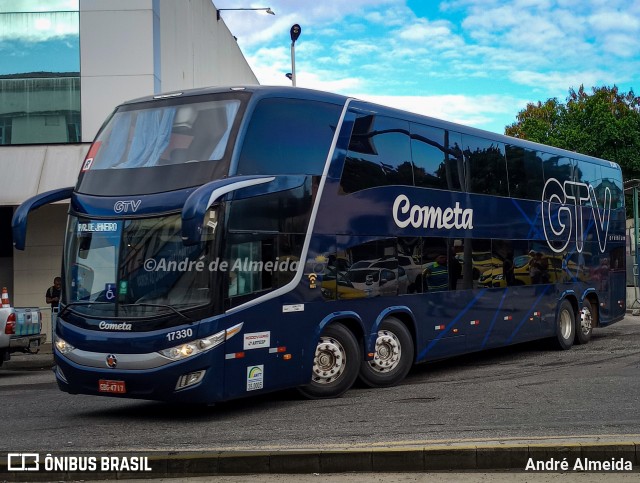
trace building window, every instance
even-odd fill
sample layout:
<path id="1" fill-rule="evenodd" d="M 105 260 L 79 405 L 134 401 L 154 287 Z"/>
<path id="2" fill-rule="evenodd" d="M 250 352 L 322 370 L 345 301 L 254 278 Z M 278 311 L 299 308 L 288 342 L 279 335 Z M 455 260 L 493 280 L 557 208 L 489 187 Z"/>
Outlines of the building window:
<path id="1" fill-rule="evenodd" d="M 0 2 L 0 145 L 80 142 L 80 85 L 79 12 L 78 1 L 48 1 L 45 8 L 39 0 L 18 2 Z"/>

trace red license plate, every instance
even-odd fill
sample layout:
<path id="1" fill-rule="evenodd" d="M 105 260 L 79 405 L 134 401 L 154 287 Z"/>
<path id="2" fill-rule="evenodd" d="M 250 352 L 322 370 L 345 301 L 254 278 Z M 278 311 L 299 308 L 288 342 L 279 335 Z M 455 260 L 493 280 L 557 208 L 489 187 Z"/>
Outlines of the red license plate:
<path id="1" fill-rule="evenodd" d="M 125 381 L 113 380 L 99 380 L 99 392 L 110 393 L 122 394 L 126 393 Z"/>

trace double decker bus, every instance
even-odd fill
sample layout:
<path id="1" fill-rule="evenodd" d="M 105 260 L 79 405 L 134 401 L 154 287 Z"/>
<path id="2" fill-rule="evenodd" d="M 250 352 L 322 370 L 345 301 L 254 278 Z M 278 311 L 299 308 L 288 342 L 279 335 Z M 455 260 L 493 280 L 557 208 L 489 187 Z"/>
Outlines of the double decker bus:
<path id="1" fill-rule="evenodd" d="M 15 248 L 24 249 L 28 212 L 45 204 L 71 198 L 63 259 L 63 292 L 56 328 L 54 350 L 57 385 L 68 393 L 203 403 L 212 403 L 296 386 L 309 398 L 340 397 L 358 378 L 371 388 L 399 384 L 414 364 L 544 338 L 563 350 L 590 341 L 593 329 L 622 319 L 625 312 L 625 215 L 621 170 L 615 163 L 323 92 L 282 87 L 205 88 L 138 99 L 119 106 L 100 130 L 88 153 L 75 187 L 44 193 L 19 206 L 12 221 Z"/>

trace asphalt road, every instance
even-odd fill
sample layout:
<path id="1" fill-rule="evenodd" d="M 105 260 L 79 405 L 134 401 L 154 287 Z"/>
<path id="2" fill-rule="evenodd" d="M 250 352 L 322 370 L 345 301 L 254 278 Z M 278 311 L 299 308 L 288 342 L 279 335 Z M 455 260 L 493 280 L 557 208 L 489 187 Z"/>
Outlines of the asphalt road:
<path id="1" fill-rule="evenodd" d="M 23 370 L 20 360 L 31 356 L 21 354 L 0 370 L 0 400 L 2 404 L 2 434 L 9 436 L 0 438 L 0 451 L 70 451 L 246 449 L 352 447 L 471 441 L 534 441 L 538 440 L 623 441 L 640 436 L 640 376 L 640 318 L 630 317 L 608 328 L 596 330 L 591 343 L 560 352 L 548 349 L 538 342 L 416 367 L 399 387 L 383 389 L 354 388 L 339 400 L 307 401 L 288 391 L 221 404 L 210 408 L 198 408 L 149 402 L 69 395 L 58 391 L 51 370 Z"/>

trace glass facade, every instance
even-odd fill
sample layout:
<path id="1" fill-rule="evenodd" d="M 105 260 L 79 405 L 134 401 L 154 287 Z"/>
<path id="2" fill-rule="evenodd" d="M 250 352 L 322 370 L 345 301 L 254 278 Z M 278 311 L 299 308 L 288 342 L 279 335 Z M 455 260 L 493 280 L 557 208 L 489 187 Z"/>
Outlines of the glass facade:
<path id="1" fill-rule="evenodd" d="M 80 62 L 79 29 L 79 0 L 0 0 L 0 145 L 54 143 L 72 143 L 80 141 Z"/>

